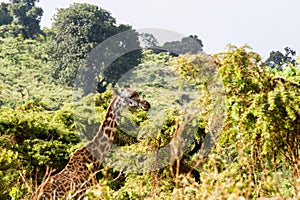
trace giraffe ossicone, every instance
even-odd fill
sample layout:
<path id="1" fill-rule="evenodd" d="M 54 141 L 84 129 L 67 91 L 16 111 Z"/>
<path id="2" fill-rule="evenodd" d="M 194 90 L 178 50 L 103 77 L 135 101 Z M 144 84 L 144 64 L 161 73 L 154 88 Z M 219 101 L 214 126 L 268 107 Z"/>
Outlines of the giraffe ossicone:
<path id="1" fill-rule="evenodd" d="M 107 111 L 103 121 L 100 126 L 99 130 L 92 140 L 86 145 L 76 150 L 70 158 L 68 163 L 63 170 L 49 178 L 44 185 L 41 185 L 38 190 L 38 194 L 40 194 L 37 199 L 43 198 L 44 199 L 64 199 L 72 197 L 77 198 L 85 194 L 85 190 L 95 184 L 95 175 L 106 154 L 111 148 L 117 128 L 118 123 L 119 123 L 122 111 L 126 107 L 133 107 L 142 109 L 146 111 L 150 109 L 150 104 L 145 100 L 134 90 L 132 90 L 129 86 L 125 86 L 119 90 L 114 90 L 114 96 Z"/>

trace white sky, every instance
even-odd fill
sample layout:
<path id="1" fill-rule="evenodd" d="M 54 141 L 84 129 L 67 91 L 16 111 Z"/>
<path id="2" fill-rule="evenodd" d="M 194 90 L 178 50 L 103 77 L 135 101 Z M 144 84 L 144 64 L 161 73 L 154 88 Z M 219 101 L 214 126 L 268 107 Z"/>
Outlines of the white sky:
<path id="1" fill-rule="evenodd" d="M 214 53 L 223 51 L 228 43 L 239 45 L 248 44 L 257 52 L 265 58 L 267 58 L 270 51 L 275 50 L 285 51 L 282 49 L 287 46 L 297 51 L 297 55 L 300 55 L 300 0 L 187 0 L 183 1 L 175 0 L 88 0 L 41 0 L 37 5 L 43 7 L 44 13 L 41 24 L 43 26 L 51 26 L 51 19 L 55 13 L 57 8 L 65 8 L 75 2 L 94 4 L 109 11 L 116 19 L 118 23 L 124 23 L 132 25 L 134 29 L 149 28 L 158 28 L 171 30 L 187 36 L 193 34 L 198 35 L 204 44 L 204 51 L 208 53 Z"/>

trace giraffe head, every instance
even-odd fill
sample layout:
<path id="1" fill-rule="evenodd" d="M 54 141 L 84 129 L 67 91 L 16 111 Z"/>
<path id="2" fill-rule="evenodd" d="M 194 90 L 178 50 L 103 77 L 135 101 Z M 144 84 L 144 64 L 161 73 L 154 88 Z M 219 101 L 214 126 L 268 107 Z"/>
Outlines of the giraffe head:
<path id="1" fill-rule="evenodd" d="M 150 104 L 145 100 L 135 91 L 130 88 L 130 86 L 126 85 L 125 84 L 124 88 L 123 88 L 119 90 L 114 90 L 114 94 L 122 99 L 124 106 L 128 107 L 139 108 L 140 108 L 146 111 L 150 109 Z"/>

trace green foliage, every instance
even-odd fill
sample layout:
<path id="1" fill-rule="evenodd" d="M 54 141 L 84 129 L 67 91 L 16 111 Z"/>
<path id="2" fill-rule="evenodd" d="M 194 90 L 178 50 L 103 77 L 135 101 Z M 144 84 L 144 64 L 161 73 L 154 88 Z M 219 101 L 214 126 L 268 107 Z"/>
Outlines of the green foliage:
<path id="1" fill-rule="evenodd" d="M 8 11 L 8 6 L 9 4 L 2 2 L 1 1 L 0 8 L 0 26 L 4 25 L 9 24 L 13 21 L 13 17 L 10 14 L 9 9 Z"/>
<path id="2" fill-rule="evenodd" d="M 1 164 L 0 175 L 0 199 L 13 199 L 28 198 L 35 190 L 35 184 L 39 184 L 46 171 L 46 165 L 58 170 L 62 168 L 68 160 L 69 156 L 79 141 L 78 133 L 75 131 L 75 127 L 73 119 L 75 114 L 73 108 L 66 103 L 71 101 L 72 96 L 76 97 L 77 92 L 54 82 L 49 72 L 48 56 L 45 52 L 46 46 L 46 39 L 42 37 L 34 39 L 24 39 L 21 34 L 16 37 L 10 37 L 6 34 L 5 38 L 0 38 L 0 128 L 0 160 Z"/>
<path id="3" fill-rule="evenodd" d="M 89 67 L 89 77 L 79 77 L 93 80 L 95 79 L 100 82 L 99 69 L 105 60 L 101 61 L 101 63 L 96 63 L 96 66 L 85 66 L 84 62 L 91 50 L 95 48 L 100 43 L 106 39 L 120 32 L 131 30 L 131 27 L 127 25 L 122 25 L 117 26 L 115 18 L 112 17 L 109 12 L 96 6 L 87 4 L 75 4 L 66 9 L 59 9 L 54 18 L 53 30 L 50 33 L 50 37 L 48 54 L 54 65 L 52 75 L 55 79 L 59 79 L 62 83 L 66 83 L 69 85 L 73 85 L 78 72 L 79 67 Z M 106 65 L 111 64 L 110 68 L 105 73 L 105 80 L 110 83 L 114 83 L 133 66 L 137 64 L 137 60 L 140 56 L 140 52 L 132 52 L 127 56 L 122 56 L 112 63 L 105 63 Z M 114 48 L 120 48 L 125 51 L 130 45 L 134 45 L 138 47 L 138 35 L 131 34 L 130 41 L 119 41 L 125 44 L 122 46 L 109 46 L 108 52 L 102 56 L 109 57 L 122 51 Z M 96 91 L 96 84 L 92 91 L 86 91 L 86 94 Z M 91 80 L 82 80 L 87 82 Z M 98 59 L 101 55 L 97 55 Z"/>
<path id="4" fill-rule="evenodd" d="M 76 92 L 67 87 L 59 85 L 54 82 L 50 74 L 50 67 L 47 61 L 49 56 L 45 53 L 46 45 L 46 41 L 44 37 L 41 37 L 37 40 L 25 39 L 20 35 L 15 38 L 0 38 L 0 94 L 0 105 L 10 106 L 11 107 L 22 104 L 26 101 L 31 100 L 39 102 L 41 101 L 45 103 L 45 107 L 50 110 L 57 109 L 67 102 L 70 102 L 72 95 L 76 96 Z"/>
<path id="5" fill-rule="evenodd" d="M 12 16 L 14 17 L 14 23 L 17 25 L 21 25 L 22 27 L 22 34 L 24 38 L 32 38 L 42 33 L 42 32 L 39 25 L 43 12 L 42 8 L 35 6 L 35 3 L 39 0 L 29 0 L 31 1 L 25 0 L 12 0 L 8 7 Z"/>
<path id="6" fill-rule="evenodd" d="M 17 168 L 20 163 L 18 160 L 18 152 L 15 152 L 11 150 L 5 148 L 1 148 L 2 151 L 0 157 L 1 155 L 0 162 L 1 166 L 0 173 L 0 177 L 1 181 L 0 186 L 1 190 L 0 197 L 3 198 L 4 198 L 4 194 L 2 193 L 9 192 L 10 192 L 11 187 L 14 183 L 19 177 L 19 173 L 15 170 L 13 169 Z"/>
<path id="7" fill-rule="evenodd" d="M 144 174 L 127 174 L 124 178 L 125 184 L 120 188 L 115 191 L 115 190 L 108 186 L 115 185 L 116 180 L 110 180 L 104 179 L 100 180 L 100 184 L 90 190 L 89 195 L 91 199 L 135 199 L 172 199 L 172 192 L 174 185 L 173 177 L 171 175 L 168 169 L 158 172 L 152 172 Z"/>
<path id="8" fill-rule="evenodd" d="M 63 121 L 61 112 L 55 113 L 50 113 L 44 110 L 43 105 L 37 104 L 31 101 L 14 109 L 4 107 L 0 108 L 0 143 L 2 151 L 1 154 L 1 163 L 6 163 L 1 168 L 1 183 L 6 184 L 1 186 L 0 191 L 4 195 L 10 192 L 14 194 L 17 187 L 27 194 L 26 193 L 35 192 L 27 187 L 23 189 L 19 188 L 19 184 L 25 185 L 32 181 L 40 182 L 41 178 L 45 172 L 46 166 L 49 166 L 53 168 L 60 169 L 66 164 L 68 158 L 74 147 L 79 141 L 78 135 L 70 125 L 68 121 Z M 35 178 L 30 174 L 36 173 L 38 180 L 31 180 Z M 19 178 L 23 175 L 23 180 Z"/>
<path id="9" fill-rule="evenodd" d="M 18 35 L 22 35 L 23 26 L 14 24 L 6 24 L 8 25 L 4 25 L 0 26 L 0 37 L 5 38 L 13 37 L 17 37 Z"/>
<path id="10" fill-rule="evenodd" d="M 281 78 L 285 81 L 277 81 L 276 77 L 280 72 L 271 73 L 266 67 L 260 65 L 260 58 L 257 54 L 247 51 L 247 47 L 230 47 L 228 51 L 223 54 L 220 54 L 217 60 L 226 90 L 227 102 L 227 115 L 226 124 L 218 142 L 220 146 L 210 155 L 208 163 L 206 165 L 207 169 L 203 173 L 202 181 L 207 184 L 212 181 L 216 181 L 214 187 L 207 188 L 207 195 L 220 196 L 229 198 L 231 193 L 248 198 L 255 198 L 261 196 L 291 196 L 296 194 L 299 174 L 299 154 L 300 144 L 298 135 L 300 131 L 299 126 L 300 119 L 299 106 L 299 84 L 295 83 L 293 86 L 289 80 L 294 78 L 287 76 Z M 289 65 L 290 70 L 296 72 L 295 77 L 299 76 L 299 69 Z M 218 175 L 214 177 L 210 175 L 213 173 Z M 280 183 L 286 183 L 284 188 Z M 223 193 L 216 193 L 218 189 Z"/>

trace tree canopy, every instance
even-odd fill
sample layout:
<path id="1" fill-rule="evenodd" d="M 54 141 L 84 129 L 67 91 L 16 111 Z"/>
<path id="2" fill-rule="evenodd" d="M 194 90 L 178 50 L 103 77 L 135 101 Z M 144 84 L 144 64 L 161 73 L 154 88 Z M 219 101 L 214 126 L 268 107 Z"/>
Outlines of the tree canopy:
<path id="1" fill-rule="evenodd" d="M 190 35 L 190 36 L 182 38 L 181 41 L 177 41 L 167 42 L 163 44 L 162 49 L 165 49 L 171 52 L 178 54 L 192 53 L 196 54 L 203 51 L 203 46 L 202 42 L 198 37 L 197 35 Z"/>
<path id="2" fill-rule="evenodd" d="M 11 16 L 9 11 L 8 8 L 9 4 L 2 2 L 1 1 L 0 8 L 0 26 L 3 25 L 9 24 L 13 21 L 13 17 Z"/>
<path id="3" fill-rule="evenodd" d="M 37 35 L 42 33 L 40 26 L 40 21 L 43 14 L 43 12 L 42 8 L 35 6 L 35 3 L 39 1 L 37 0 L 11 0 L 9 5 L 8 6 L 9 12 L 10 10 L 10 15 L 14 17 L 13 23 L 21 26 L 21 32 L 24 38 L 31 38 Z"/>
<path id="4" fill-rule="evenodd" d="M 279 51 L 272 51 L 270 54 L 269 58 L 265 61 L 266 65 L 270 66 L 272 68 L 276 68 L 281 70 L 284 66 L 285 65 L 290 64 L 295 65 L 296 60 L 295 59 L 294 57 L 296 53 L 297 52 L 293 50 L 289 47 L 284 47 L 285 53 L 283 53 Z"/>
<path id="5" fill-rule="evenodd" d="M 78 4 L 76 3 L 65 9 L 59 9 L 54 18 L 53 29 L 51 30 L 50 37 L 49 50 L 48 52 L 50 60 L 54 62 L 53 73 L 53 77 L 69 85 L 73 85 L 79 68 L 85 64 L 84 62 L 91 50 L 106 39 L 118 33 L 133 29 L 127 25 L 116 25 L 116 21 L 108 11 L 93 5 L 85 4 Z M 140 56 L 140 52 L 131 52 L 130 55 L 121 56 L 118 60 L 115 60 L 105 72 L 105 81 L 112 83 L 116 82 L 122 73 L 124 73 L 137 64 Z M 98 70 L 97 69 L 90 69 L 94 75 L 87 78 L 92 79 L 96 79 L 100 84 L 104 77 L 100 78 L 93 72 Z M 130 42 L 139 48 L 138 36 L 131 35 Z M 126 51 L 128 42 L 124 41 L 118 41 L 124 45 L 119 46 Z M 114 49 L 108 49 L 107 55 L 114 53 Z M 91 66 L 95 68 L 99 68 L 102 63 L 98 63 L 97 66 Z M 92 89 L 95 91 L 96 87 Z M 109 48 L 115 48 L 114 46 Z"/>

